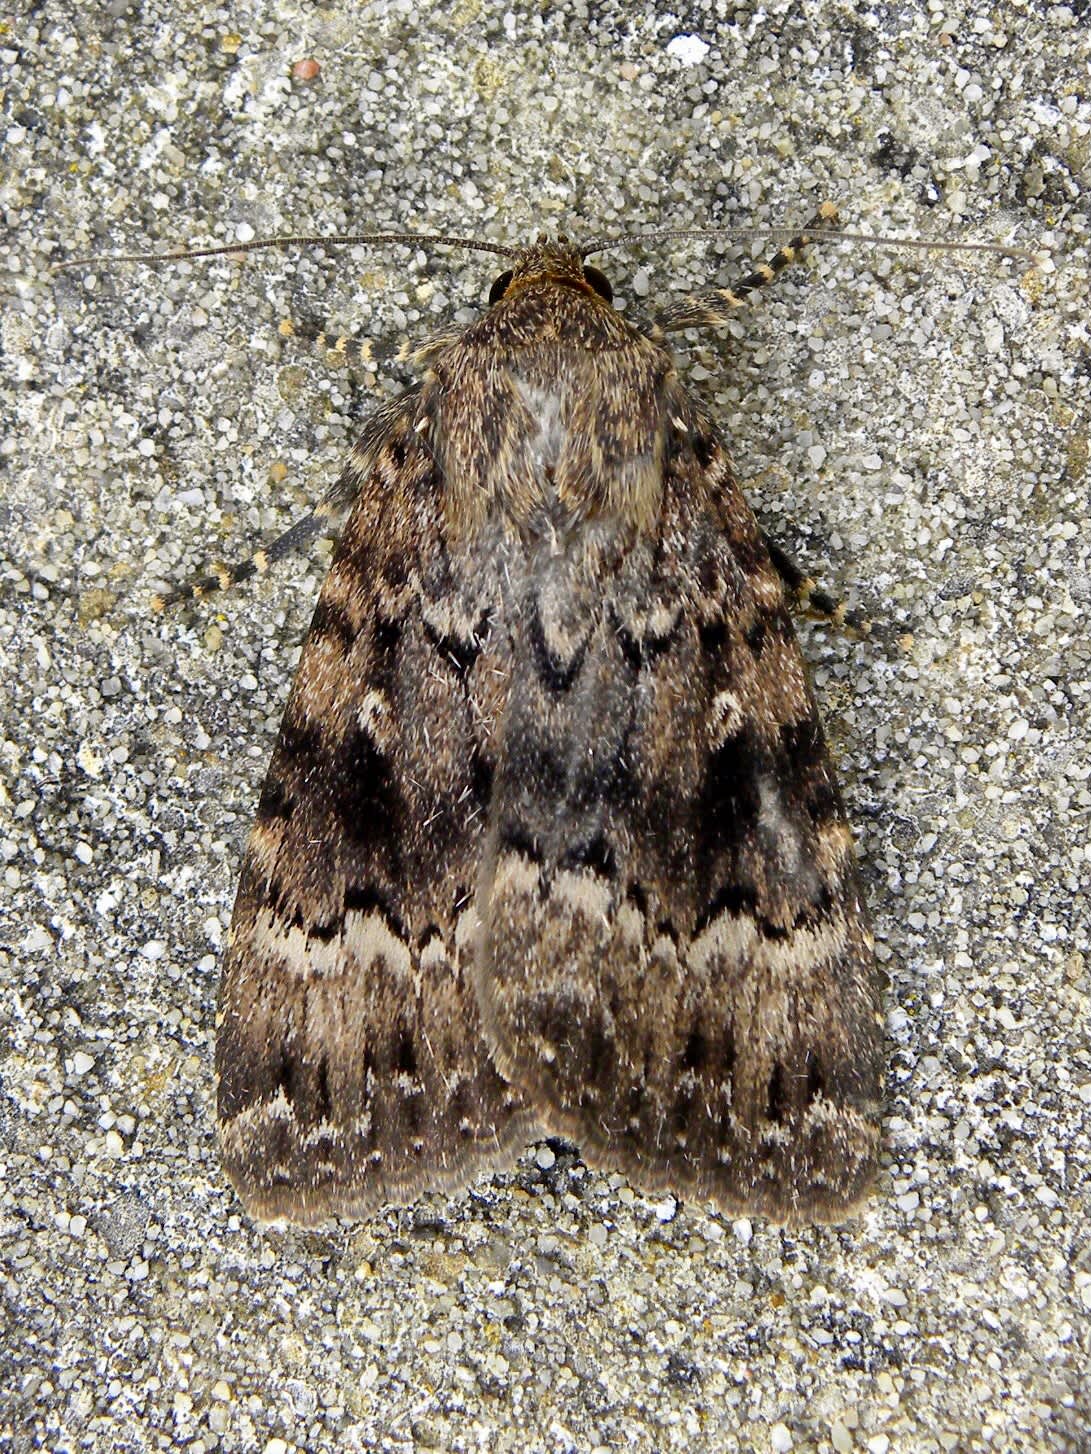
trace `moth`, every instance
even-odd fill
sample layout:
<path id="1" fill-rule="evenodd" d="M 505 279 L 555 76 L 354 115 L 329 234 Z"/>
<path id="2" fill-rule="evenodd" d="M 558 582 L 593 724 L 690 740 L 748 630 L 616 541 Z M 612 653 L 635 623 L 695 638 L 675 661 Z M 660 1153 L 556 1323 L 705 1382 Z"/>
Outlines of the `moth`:
<path id="1" fill-rule="evenodd" d="M 737 287 L 698 294 L 643 331 L 613 309 L 608 281 L 564 238 L 515 250 L 479 321 L 428 346 L 420 383 L 379 411 L 350 455 L 338 491 L 353 502 L 310 627 L 246 850 L 224 971 L 217 1024 L 218 1109 L 224 1166 L 251 1214 L 310 1224 L 466 1186 L 547 1133 L 575 1140 L 588 1165 L 622 1170 L 642 1192 L 671 1191 L 789 1224 L 843 1219 L 865 1196 L 877 1165 L 883 1074 L 881 996 L 851 838 L 780 576 L 711 417 L 683 387 L 664 339 L 668 330 L 719 321 L 800 252 L 805 232 Z"/>

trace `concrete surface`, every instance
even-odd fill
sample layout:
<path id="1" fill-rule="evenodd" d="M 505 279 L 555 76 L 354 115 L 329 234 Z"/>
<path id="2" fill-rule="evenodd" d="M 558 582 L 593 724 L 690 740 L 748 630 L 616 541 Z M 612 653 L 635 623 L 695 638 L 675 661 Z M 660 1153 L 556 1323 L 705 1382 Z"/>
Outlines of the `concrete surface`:
<path id="1" fill-rule="evenodd" d="M 1091 1447 L 1089 911 L 1088 207 L 1090 8 L 1080 4 L 692 4 L 673 12 L 638 4 L 235 5 L 64 6 L 50 0 L 0 23 L 3 148 L 0 645 L 0 1004 L 6 1031 L 0 1054 L 0 1450 L 106 1450 L 869 1451 L 1085 1450 Z M 407 376 L 396 368 L 353 378 L 278 336 L 284 317 L 393 342 L 475 314 L 497 270 L 492 259 L 437 248 L 264 255 L 239 263 L 48 270 L 66 255 L 297 230 L 427 227 L 500 239 L 724 222 L 765 226 L 802 221 L 828 197 L 860 231 L 1054 248 L 1043 262 L 832 246 L 812 256 L 726 333 L 679 344 L 686 376 L 715 402 L 754 503 L 781 541 L 876 623 L 869 640 L 802 626 L 859 842 L 889 990 L 889 1097 L 884 1174 L 859 1223 L 795 1235 L 640 1196 L 556 1146 L 531 1147 L 514 1175 L 323 1235 L 253 1227 L 221 1179 L 214 1139 L 211 1058 L 215 988 L 241 849 L 328 547 L 200 610 L 154 616 L 153 590 L 282 529 L 324 490 L 367 410 Z M 597 259 L 636 314 L 693 286 L 735 278 L 764 242 L 648 244 Z"/>

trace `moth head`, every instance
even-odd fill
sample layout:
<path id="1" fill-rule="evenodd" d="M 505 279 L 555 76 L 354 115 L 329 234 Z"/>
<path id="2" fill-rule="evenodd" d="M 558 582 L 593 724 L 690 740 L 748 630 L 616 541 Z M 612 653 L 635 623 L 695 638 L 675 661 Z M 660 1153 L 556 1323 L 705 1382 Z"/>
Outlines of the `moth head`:
<path id="1" fill-rule="evenodd" d="M 490 307 L 530 285 L 544 283 L 558 284 L 601 299 L 608 304 L 612 302 L 613 295 L 610 282 L 600 270 L 584 263 L 581 253 L 563 237 L 555 241 L 540 238 L 535 245 L 520 252 L 514 266 L 497 277 L 491 288 L 488 301 Z"/>

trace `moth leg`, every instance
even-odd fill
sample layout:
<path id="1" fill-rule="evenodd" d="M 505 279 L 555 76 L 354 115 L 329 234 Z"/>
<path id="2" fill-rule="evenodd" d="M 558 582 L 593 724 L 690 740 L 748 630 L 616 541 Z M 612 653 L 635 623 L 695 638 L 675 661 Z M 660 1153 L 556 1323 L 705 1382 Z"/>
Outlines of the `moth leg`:
<path id="1" fill-rule="evenodd" d="M 156 610 L 163 610 L 185 601 L 202 600 L 219 591 L 226 591 L 260 574 L 265 574 L 271 566 L 302 548 L 336 524 L 354 500 L 382 443 L 388 438 L 396 424 L 413 405 L 419 392 L 419 386 L 414 386 L 381 406 L 370 415 L 361 434 L 335 483 L 307 515 L 294 522 L 288 529 L 270 543 L 260 547 L 248 557 L 229 565 L 224 565 L 180 583 L 152 600 Z"/>
<path id="2" fill-rule="evenodd" d="M 153 597 L 153 608 L 162 611 L 186 601 L 202 600 L 219 591 L 226 591 L 260 574 L 266 573 L 271 565 L 299 549 L 322 533 L 339 508 L 324 499 L 307 515 L 294 522 L 288 529 L 270 543 L 257 549 L 246 559 L 213 567 L 209 574 L 198 575 L 177 584 L 165 593 Z"/>
<path id="3" fill-rule="evenodd" d="M 752 294 L 775 279 L 785 268 L 799 259 L 801 252 L 823 232 L 837 227 L 838 215 L 835 204 L 825 203 L 801 232 L 781 248 L 765 263 L 760 265 L 732 288 L 712 288 L 703 290 L 675 303 L 660 315 L 653 330 L 653 338 L 672 332 L 694 327 L 715 326 L 727 322 L 739 308 L 747 305 Z"/>
<path id="4" fill-rule="evenodd" d="M 367 338 L 354 339 L 348 334 L 335 333 L 325 327 L 284 318 L 277 327 L 281 339 L 304 345 L 322 358 L 329 367 L 359 368 L 374 371 L 380 363 L 396 355 L 397 349 L 377 347 L 373 339 Z"/>
<path id="5" fill-rule="evenodd" d="M 301 342 L 322 356 L 328 366 L 335 367 L 361 368 L 373 372 L 389 364 L 397 363 L 421 366 L 459 340 L 462 331 L 447 327 L 419 342 L 404 339 L 393 345 L 378 343 L 371 338 L 355 339 L 347 334 L 336 334 L 326 329 L 286 319 L 279 324 L 278 331 L 281 338 Z"/>
<path id="6" fill-rule="evenodd" d="M 763 539 L 772 563 L 784 586 L 793 607 L 796 611 L 814 619 L 824 620 L 835 627 L 844 628 L 854 634 L 866 635 L 870 633 L 870 623 L 862 613 L 848 610 L 844 602 L 822 589 L 768 533 L 763 531 Z"/>

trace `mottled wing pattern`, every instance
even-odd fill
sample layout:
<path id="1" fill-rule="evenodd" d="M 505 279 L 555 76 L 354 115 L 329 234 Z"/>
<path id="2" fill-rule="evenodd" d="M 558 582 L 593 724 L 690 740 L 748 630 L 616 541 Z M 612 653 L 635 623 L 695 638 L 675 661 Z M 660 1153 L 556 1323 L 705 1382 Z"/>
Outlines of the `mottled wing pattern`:
<path id="1" fill-rule="evenodd" d="M 670 1188 L 785 1222 L 841 1218 L 864 1196 L 876 1165 L 880 1116 L 881 1032 L 878 984 L 848 829 L 779 580 L 711 423 L 680 388 L 669 355 L 612 310 L 572 249 L 543 243 L 520 254 L 499 303 L 461 337 L 432 353 L 423 383 L 348 471 L 357 499 L 314 618 L 247 853 L 222 993 L 217 1059 L 224 1160 L 251 1211 L 308 1222 L 459 1184 L 508 1159 L 536 1127 L 574 1137 L 591 1163 L 624 1169 L 640 1189 Z"/>
<path id="2" fill-rule="evenodd" d="M 621 517 L 529 553 L 512 577 L 506 615 L 514 625 L 512 689 L 494 784 L 489 846 L 480 898 L 485 929 L 477 980 L 487 1034 L 502 1073 L 518 1082 L 546 1125 L 577 1140 L 590 1163 L 623 1169 L 639 1188 L 672 1188 L 785 1222 L 839 1219 L 865 1195 L 876 1165 L 880 1115 L 881 1019 L 872 945 L 858 886 L 851 838 L 779 580 L 711 424 L 674 384 L 661 399 L 661 495 L 655 528 L 643 530 Z"/>
<path id="3" fill-rule="evenodd" d="M 481 1171 L 507 1163 L 533 1134 L 532 1120 L 517 1092 L 498 1075 L 483 1042 L 468 966 L 476 937 L 475 892 L 493 769 L 495 723 L 508 673 L 505 639 L 496 629 L 484 537 L 451 556 L 445 541 L 433 461 L 413 430 L 417 399 L 410 398 L 378 446 L 372 441 L 353 484 L 357 497 L 312 622 L 246 854 L 222 986 L 216 1053 L 222 1146 L 226 1168 L 252 1213 L 312 1223 L 334 1214 L 366 1214 L 388 1201 L 406 1201 L 424 1190 L 459 1187 Z"/>

